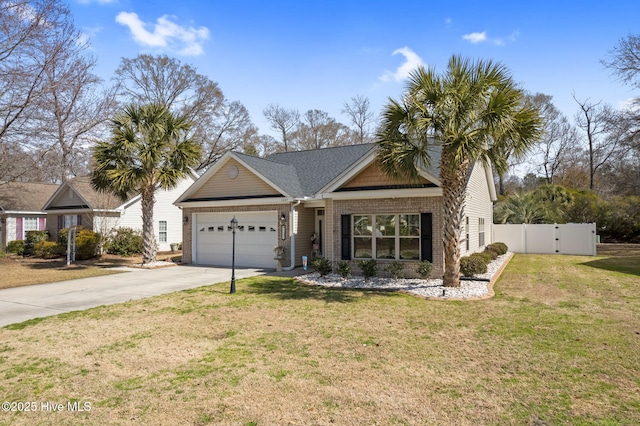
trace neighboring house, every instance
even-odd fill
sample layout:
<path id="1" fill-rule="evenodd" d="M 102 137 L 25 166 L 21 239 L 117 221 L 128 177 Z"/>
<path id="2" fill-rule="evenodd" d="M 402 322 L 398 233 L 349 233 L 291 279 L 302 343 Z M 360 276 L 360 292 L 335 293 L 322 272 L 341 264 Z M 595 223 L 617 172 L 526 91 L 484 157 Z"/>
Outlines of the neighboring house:
<path id="1" fill-rule="evenodd" d="M 120 199 L 110 194 L 99 192 L 93 189 L 89 177 L 78 177 L 62 184 L 46 203 L 43 208 L 48 214 L 49 219 L 47 228 L 55 241 L 60 230 L 71 226 L 80 225 L 88 229 L 107 235 L 117 228 L 126 227 L 142 231 L 142 219 L 141 196 L 137 195 L 124 202 Z M 189 187 L 196 180 L 192 175 L 180 182 L 177 187 L 169 191 L 158 189 L 155 196 L 154 215 L 154 229 L 156 242 L 160 251 L 169 251 L 171 243 L 180 243 L 182 238 L 182 214 L 179 208 L 172 204 L 175 199 Z"/>
<path id="2" fill-rule="evenodd" d="M 9 241 L 18 240 L 24 240 L 27 231 L 34 230 L 46 230 L 47 214 L 41 209 L 45 203 L 58 188 L 58 184 L 14 182 L 7 182 L 5 183 L 0 183 L 0 246 L 5 248 Z"/>
<path id="3" fill-rule="evenodd" d="M 313 252 L 332 261 L 370 259 L 378 259 L 381 267 L 393 260 L 405 262 L 408 271 L 415 268 L 417 260 L 429 260 L 434 264 L 433 276 L 443 274 L 443 221 L 442 192 L 437 166 L 422 171 L 418 182 L 394 181 L 387 177 L 378 167 L 375 143 L 274 154 L 263 159 L 234 152 L 227 153 L 189 188 L 175 203 L 183 209 L 183 263 L 227 266 L 231 264 L 233 234 L 229 223 L 234 216 L 238 222 L 235 251 L 235 265 L 247 267 L 276 268 L 274 246 L 285 247 L 284 267 L 292 267 L 302 264 L 302 256 L 311 256 Z M 468 183 L 465 216 L 466 229 L 461 230 L 463 238 L 468 235 L 461 248 L 463 253 L 478 251 L 491 242 L 492 210 L 495 192 L 491 170 L 478 163 L 473 167 Z M 438 151 L 432 154 L 433 165 L 439 163 Z M 314 247 L 312 237 L 317 237 Z"/>

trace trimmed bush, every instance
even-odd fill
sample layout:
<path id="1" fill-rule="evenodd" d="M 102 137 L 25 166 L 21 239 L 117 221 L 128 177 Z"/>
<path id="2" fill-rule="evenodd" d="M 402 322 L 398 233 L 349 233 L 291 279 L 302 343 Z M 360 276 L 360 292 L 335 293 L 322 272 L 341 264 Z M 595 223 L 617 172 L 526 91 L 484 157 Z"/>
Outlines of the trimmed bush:
<path id="1" fill-rule="evenodd" d="M 332 265 L 330 260 L 325 258 L 315 258 L 311 263 L 313 267 L 320 275 L 320 276 L 324 276 L 331 272 L 332 272 Z"/>
<path id="2" fill-rule="evenodd" d="M 350 262 L 346 261 L 339 261 L 337 264 L 337 269 L 338 273 L 343 279 L 347 279 L 351 273 L 351 266 Z"/>
<path id="3" fill-rule="evenodd" d="M 487 263 L 485 262 L 483 257 L 471 255 L 472 256 L 462 257 L 460 260 L 460 271 L 464 277 L 472 277 L 475 275 L 482 274 L 487 272 Z"/>
<path id="4" fill-rule="evenodd" d="M 38 241 L 34 246 L 34 250 L 33 254 L 37 257 L 47 259 L 56 258 L 62 255 L 63 251 L 60 246 L 56 243 L 52 241 Z"/>
<path id="5" fill-rule="evenodd" d="M 392 275 L 395 280 L 396 280 L 401 277 L 401 274 L 404 268 L 404 264 L 399 262 L 392 262 L 386 266 L 385 271 L 386 271 Z"/>
<path id="6" fill-rule="evenodd" d="M 76 260 L 83 260 L 92 258 L 98 255 L 97 254 L 99 241 L 99 235 L 91 230 L 78 226 L 76 233 Z M 67 246 L 69 228 L 64 228 L 59 233 L 59 244 L 62 251 L 66 252 Z"/>
<path id="7" fill-rule="evenodd" d="M 45 241 L 49 240 L 49 233 L 45 229 L 41 231 L 27 231 L 25 236 L 24 247 L 24 255 L 30 255 L 34 254 L 34 250 L 35 246 L 38 242 Z"/>
<path id="8" fill-rule="evenodd" d="M 365 280 L 367 280 L 372 277 L 376 276 L 378 271 L 377 262 L 375 259 L 370 259 L 368 260 L 362 260 L 358 262 L 358 266 Z"/>
<path id="9" fill-rule="evenodd" d="M 430 277 L 433 267 L 432 263 L 426 260 L 422 260 L 424 261 L 419 261 L 417 265 L 417 272 L 421 278 L 426 279 Z"/>
<path id="10" fill-rule="evenodd" d="M 143 249 L 143 240 L 141 231 L 136 231 L 131 228 L 118 228 L 115 232 L 108 240 L 105 246 L 106 253 L 123 256 L 131 256 L 142 253 Z"/>
<path id="11" fill-rule="evenodd" d="M 492 261 L 497 259 L 499 255 L 498 254 L 496 251 L 486 248 L 484 252 L 482 253 L 488 255 Z"/>
<path id="12" fill-rule="evenodd" d="M 508 251 L 508 246 L 504 243 L 500 242 L 496 242 L 496 243 L 489 244 L 486 248 L 488 250 L 494 251 L 495 252 L 499 255 L 503 255 L 507 253 Z"/>
<path id="13" fill-rule="evenodd" d="M 9 241 L 7 245 L 7 252 L 9 253 L 13 253 L 19 255 L 23 255 L 24 253 L 25 246 L 25 242 L 21 240 L 12 240 L 14 241 Z"/>
<path id="14" fill-rule="evenodd" d="M 481 252 L 477 252 L 473 253 L 468 257 L 475 257 L 479 258 L 483 260 L 485 264 L 489 264 L 492 260 L 492 256 L 489 252 L 485 251 Z"/>

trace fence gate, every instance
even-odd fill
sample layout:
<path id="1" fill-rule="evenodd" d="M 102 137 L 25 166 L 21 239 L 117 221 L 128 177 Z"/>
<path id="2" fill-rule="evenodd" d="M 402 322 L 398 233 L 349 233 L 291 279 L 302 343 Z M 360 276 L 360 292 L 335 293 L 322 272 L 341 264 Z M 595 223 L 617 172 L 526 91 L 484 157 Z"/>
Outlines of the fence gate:
<path id="1" fill-rule="evenodd" d="M 595 223 L 576 224 L 493 224 L 493 241 L 506 243 L 510 251 L 516 253 L 555 254 L 586 255 L 596 255 L 596 234 Z"/>

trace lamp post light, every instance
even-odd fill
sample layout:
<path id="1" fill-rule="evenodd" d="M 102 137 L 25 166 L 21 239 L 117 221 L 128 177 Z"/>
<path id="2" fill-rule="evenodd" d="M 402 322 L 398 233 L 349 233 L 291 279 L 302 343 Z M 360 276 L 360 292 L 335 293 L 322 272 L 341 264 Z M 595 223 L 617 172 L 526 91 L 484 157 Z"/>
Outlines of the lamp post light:
<path id="1" fill-rule="evenodd" d="M 234 215 L 230 222 L 232 231 L 232 273 L 230 290 L 230 294 L 234 294 L 236 292 L 235 279 L 235 238 L 236 230 L 238 226 L 238 222 Z"/>

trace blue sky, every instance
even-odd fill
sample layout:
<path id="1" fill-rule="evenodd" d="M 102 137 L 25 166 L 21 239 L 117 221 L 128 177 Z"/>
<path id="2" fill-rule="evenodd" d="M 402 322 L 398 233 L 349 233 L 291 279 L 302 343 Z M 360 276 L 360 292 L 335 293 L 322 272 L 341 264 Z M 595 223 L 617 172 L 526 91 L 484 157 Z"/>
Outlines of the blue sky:
<path id="1" fill-rule="evenodd" d="M 375 113 L 379 113 L 389 97 L 397 97 L 402 93 L 407 72 L 420 63 L 443 71 L 451 55 L 497 60 L 507 66 L 515 79 L 527 90 L 551 95 L 555 105 L 571 118 L 577 109 L 573 95 L 582 100 L 602 101 L 618 107 L 630 98 L 640 94 L 616 80 L 600 62 L 622 37 L 640 33 L 640 4 L 639 0 L 603 1 L 433 1 L 429 0 L 381 1 L 343 1 L 123 0 L 68 0 L 77 26 L 90 37 L 93 53 L 98 59 L 97 73 L 106 80 L 111 78 L 122 57 L 132 58 L 141 53 L 167 54 L 193 66 L 219 84 L 227 99 L 244 103 L 262 134 L 272 134 L 261 113 L 270 102 L 298 110 L 321 109 L 347 125 L 349 120 L 340 112 L 344 102 L 357 95 L 367 96 Z"/>

